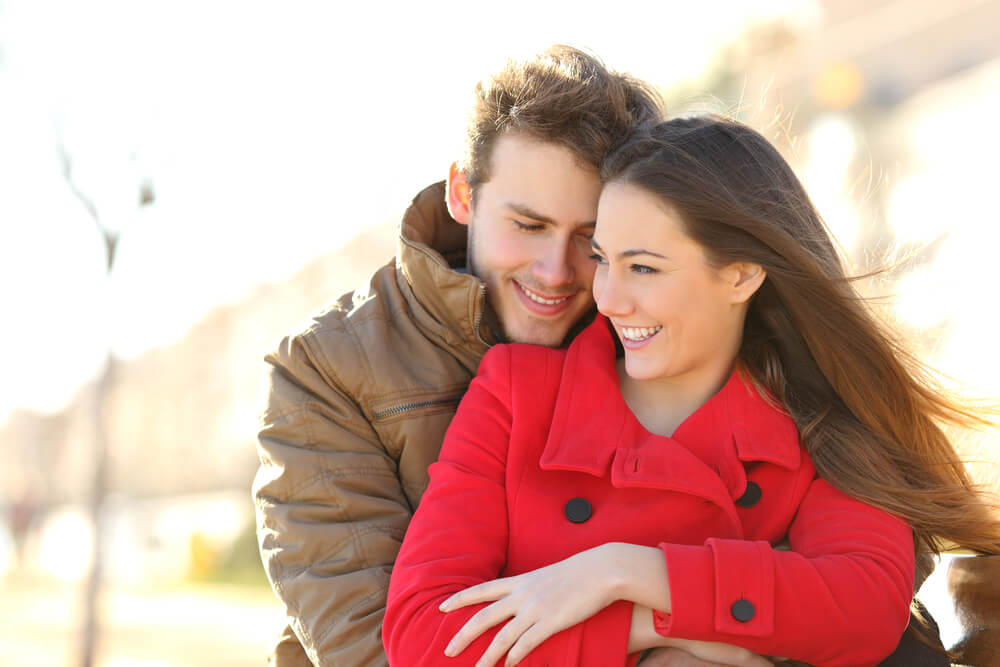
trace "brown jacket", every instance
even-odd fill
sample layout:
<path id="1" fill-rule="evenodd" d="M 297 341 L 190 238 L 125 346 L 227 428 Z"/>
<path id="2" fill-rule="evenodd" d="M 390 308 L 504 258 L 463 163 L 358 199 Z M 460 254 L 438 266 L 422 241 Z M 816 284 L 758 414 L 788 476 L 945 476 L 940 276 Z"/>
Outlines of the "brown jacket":
<path id="1" fill-rule="evenodd" d="M 272 654 L 272 665 L 386 665 L 380 634 L 390 572 L 409 521 L 427 482 L 427 466 L 436 459 L 447 427 L 485 351 L 497 338 L 485 321 L 485 289 L 476 277 L 449 268 L 465 264 L 466 229 L 447 215 L 442 182 L 419 193 L 403 217 L 396 260 L 376 271 L 367 287 L 345 295 L 266 356 L 269 385 L 259 433 L 260 467 L 254 483 L 260 550 L 272 586 L 285 605 L 289 623 Z"/>

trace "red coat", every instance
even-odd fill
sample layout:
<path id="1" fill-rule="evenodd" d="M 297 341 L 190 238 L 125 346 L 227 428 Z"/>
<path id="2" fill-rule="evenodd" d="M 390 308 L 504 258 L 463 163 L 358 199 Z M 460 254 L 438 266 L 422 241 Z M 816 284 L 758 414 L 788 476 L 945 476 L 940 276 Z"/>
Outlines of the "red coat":
<path id="1" fill-rule="evenodd" d="M 449 429 L 438 462 L 430 467 L 430 484 L 409 528 L 392 575 L 382 637 L 393 665 L 473 665 L 499 628 L 486 633 L 455 659 L 443 656 L 449 640 L 482 604 L 443 614 L 437 606 L 451 594 L 474 584 L 539 568 L 612 540 L 662 548 L 668 569 L 673 614 L 654 613 L 654 626 L 662 635 L 738 644 L 759 653 L 798 659 L 814 665 L 874 665 L 894 650 L 908 622 L 914 575 L 913 534 L 903 521 L 844 495 L 818 477 L 790 418 L 769 406 L 736 375 L 668 438 L 648 433 L 628 408 L 619 392 L 613 341 L 605 319 L 600 317 L 564 351 L 525 345 L 498 345 L 487 354 Z M 551 637 L 531 654 L 524 665 L 634 665 L 635 656 L 625 656 L 632 604 L 620 600 L 584 622 Z M 771 548 L 787 535 L 792 551 Z"/>

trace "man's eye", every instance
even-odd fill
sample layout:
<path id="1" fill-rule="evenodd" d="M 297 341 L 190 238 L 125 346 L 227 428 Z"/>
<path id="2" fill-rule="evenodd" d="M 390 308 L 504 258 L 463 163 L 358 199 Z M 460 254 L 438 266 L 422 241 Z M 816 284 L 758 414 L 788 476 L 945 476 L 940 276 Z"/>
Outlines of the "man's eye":
<path id="1" fill-rule="evenodd" d="M 515 220 L 514 223 L 519 230 L 532 232 L 537 231 L 543 230 L 543 225 L 536 223 L 527 223 Z"/>

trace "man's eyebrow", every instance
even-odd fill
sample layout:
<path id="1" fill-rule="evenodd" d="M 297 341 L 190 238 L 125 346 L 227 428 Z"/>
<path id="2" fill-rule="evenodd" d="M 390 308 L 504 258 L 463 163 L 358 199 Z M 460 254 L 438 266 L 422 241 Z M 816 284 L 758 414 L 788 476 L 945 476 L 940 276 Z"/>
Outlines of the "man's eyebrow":
<path id="1" fill-rule="evenodd" d="M 555 220 L 548 216 L 538 212 L 524 204 L 516 202 L 506 202 L 505 205 L 506 208 L 521 216 L 540 222 L 554 224 Z M 589 221 L 578 226 L 582 227 L 592 227 L 596 226 L 596 221 Z"/>
<path id="2" fill-rule="evenodd" d="M 633 257 L 643 255 L 648 255 L 668 260 L 669 258 L 661 254 L 649 250 L 641 249 L 631 249 L 619 253 L 618 258 L 620 259 Z M 603 249 L 595 239 L 591 237 L 591 245 L 597 250 L 604 253 Z"/>

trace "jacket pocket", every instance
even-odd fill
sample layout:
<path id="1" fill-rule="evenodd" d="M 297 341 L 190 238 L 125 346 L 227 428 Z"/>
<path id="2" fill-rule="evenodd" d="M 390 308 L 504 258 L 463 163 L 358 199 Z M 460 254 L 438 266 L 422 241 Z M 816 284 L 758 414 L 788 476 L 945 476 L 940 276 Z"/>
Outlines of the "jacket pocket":
<path id="1" fill-rule="evenodd" d="M 373 410 L 372 414 L 373 420 L 377 421 L 394 417 L 421 410 L 427 410 L 437 408 L 447 408 L 457 406 L 461 399 L 462 395 L 453 395 L 444 397 L 432 398 L 420 400 L 410 400 L 392 404 Z"/>

